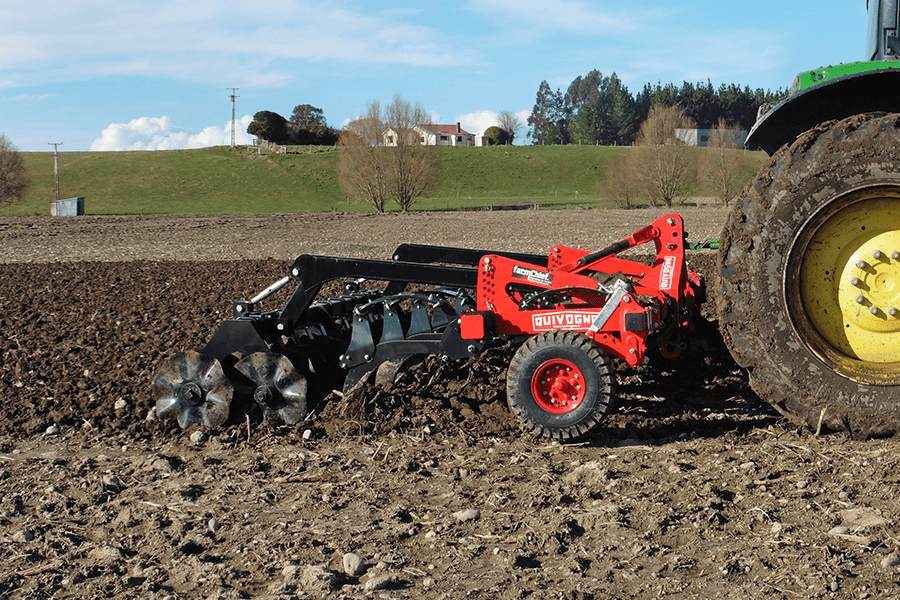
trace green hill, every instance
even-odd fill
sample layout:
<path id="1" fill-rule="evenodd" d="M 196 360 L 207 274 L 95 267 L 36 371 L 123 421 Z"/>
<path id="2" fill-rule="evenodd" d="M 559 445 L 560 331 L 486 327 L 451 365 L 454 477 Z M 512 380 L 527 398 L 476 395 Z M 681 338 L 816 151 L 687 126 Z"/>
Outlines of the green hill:
<path id="1" fill-rule="evenodd" d="M 337 179 L 338 151 L 332 148 L 311 147 L 294 148 L 292 153 L 259 155 L 255 149 L 220 147 L 197 150 L 116 152 L 62 152 L 59 156 L 61 198 L 84 197 L 87 214 L 242 214 L 313 211 L 368 211 L 369 206 L 344 197 Z M 624 155 L 628 148 L 568 145 L 564 146 L 516 146 L 441 148 L 442 168 L 436 188 L 414 206 L 415 210 L 439 210 L 495 205 L 540 203 L 543 207 L 582 206 L 603 206 L 607 203 L 598 197 L 597 184 L 603 178 L 610 162 Z M 55 195 L 53 153 L 22 153 L 31 183 L 24 200 L 0 210 L 0 216 L 48 214 Z M 753 165 L 761 164 L 765 157 L 754 152 Z M 697 195 L 714 195 L 701 187 Z"/>

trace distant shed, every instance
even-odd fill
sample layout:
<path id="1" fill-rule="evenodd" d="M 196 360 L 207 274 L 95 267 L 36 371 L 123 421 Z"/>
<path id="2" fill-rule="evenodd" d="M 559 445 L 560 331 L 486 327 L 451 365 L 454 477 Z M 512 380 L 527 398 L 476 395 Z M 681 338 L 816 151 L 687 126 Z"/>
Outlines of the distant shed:
<path id="1" fill-rule="evenodd" d="M 85 214 L 84 203 L 84 197 L 77 197 L 59 200 L 55 200 L 51 202 L 51 216 L 82 216 Z"/>
<path id="2" fill-rule="evenodd" d="M 744 143 L 749 131 L 741 130 L 725 130 L 703 129 L 676 129 L 676 136 L 690 146 L 697 146 L 704 147 L 710 145 L 710 139 L 717 135 L 725 142 L 724 146 L 745 149 Z"/>

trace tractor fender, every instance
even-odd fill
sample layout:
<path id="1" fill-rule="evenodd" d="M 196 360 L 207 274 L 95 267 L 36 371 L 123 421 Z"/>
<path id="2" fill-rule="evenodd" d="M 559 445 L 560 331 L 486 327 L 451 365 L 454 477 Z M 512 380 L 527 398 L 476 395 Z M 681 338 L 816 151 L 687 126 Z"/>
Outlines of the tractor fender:
<path id="1" fill-rule="evenodd" d="M 826 121 L 846 118 L 856 114 L 875 112 L 900 112 L 900 68 L 881 68 L 842 76 L 827 80 L 805 89 L 792 93 L 776 103 L 766 112 L 760 115 L 745 142 L 745 148 L 752 150 L 762 150 L 771 155 L 784 145 L 792 143 L 800 134 Z"/>

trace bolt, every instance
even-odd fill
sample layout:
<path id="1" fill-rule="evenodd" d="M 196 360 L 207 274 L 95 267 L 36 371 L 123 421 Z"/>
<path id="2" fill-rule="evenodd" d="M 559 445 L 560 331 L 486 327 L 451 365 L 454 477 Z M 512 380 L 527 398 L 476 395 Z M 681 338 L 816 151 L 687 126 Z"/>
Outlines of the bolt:
<path id="1" fill-rule="evenodd" d="M 896 260 L 900 260 L 900 251 L 894 250 L 891 255 L 892 259 Z"/>
<path id="2" fill-rule="evenodd" d="M 276 327 L 278 329 L 276 330 L 282 331 L 285 329 L 285 325 L 282 323 L 278 323 Z"/>
<path id="3" fill-rule="evenodd" d="M 674 218 L 670 218 L 666 221 L 669 226 L 673 226 L 676 224 L 676 220 Z"/>
<path id="4" fill-rule="evenodd" d="M 296 277 L 297 276 L 299 276 L 300 272 L 298 268 L 297 270 L 296 268 L 292 270 L 292 275 Z"/>
<path id="5" fill-rule="evenodd" d="M 896 317 L 900 311 L 895 307 L 890 307 L 888 310 L 888 314 L 893 317 Z"/>
<path id="6" fill-rule="evenodd" d="M 243 312 L 244 308 L 243 306 L 239 305 L 237 305 L 235 310 L 240 313 L 241 312 Z"/>
<path id="7" fill-rule="evenodd" d="M 877 250 L 874 250 L 872 255 L 875 260 L 879 260 L 882 258 L 883 254 L 881 251 L 876 249 Z"/>
<path id="8" fill-rule="evenodd" d="M 628 303 L 632 302 L 631 301 L 631 298 L 628 296 L 624 296 L 623 298 L 623 302 Z"/>
<path id="9" fill-rule="evenodd" d="M 864 304 L 865 300 L 865 298 L 864 296 L 860 294 L 855 299 L 855 301 L 859 304 Z"/>
<path id="10" fill-rule="evenodd" d="M 859 269 L 863 269 L 867 267 L 868 266 L 866 262 L 863 260 L 859 260 L 856 264 L 856 265 Z"/>
<path id="11" fill-rule="evenodd" d="M 467 347 L 467 351 L 472 354 L 474 354 L 475 353 L 477 349 L 475 346 L 476 345 L 470 345 Z"/>
<path id="12" fill-rule="evenodd" d="M 636 354 L 636 350 L 633 348 L 632 347 L 629 351 L 630 354 Z"/>
<path id="13" fill-rule="evenodd" d="M 874 315 L 877 315 L 879 312 L 879 308 L 876 306 L 871 306 L 869 310 L 870 313 Z"/>
<path id="14" fill-rule="evenodd" d="M 370 362 L 372 359 L 371 355 L 367 354 L 363 357 L 366 362 Z"/>
<path id="15" fill-rule="evenodd" d="M 853 286 L 859 286 L 861 282 L 861 280 L 857 277 L 853 277 L 850 281 Z"/>

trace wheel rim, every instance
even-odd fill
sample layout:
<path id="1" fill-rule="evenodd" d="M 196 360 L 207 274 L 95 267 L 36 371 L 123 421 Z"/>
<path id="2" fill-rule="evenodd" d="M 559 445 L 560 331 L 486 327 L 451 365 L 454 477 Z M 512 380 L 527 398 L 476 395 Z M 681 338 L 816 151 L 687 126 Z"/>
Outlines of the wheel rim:
<path id="1" fill-rule="evenodd" d="M 787 260 L 786 296 L 795 329 L 809 348 L 835 371 L 852 380 L 870 385 L 897 385 L 900 381 L 900 241 L 900 187 L 890 186 L 855 191 L 833 201 L 806 223 L 798 235 Z"/>
<path id="2" fill-rule="evenodd" d="M 534 399 L 541 409 L 554 414 L 565 414 L 577 409 L 584 399 L 585 395 L 584 375 L 580 369 L 572 362 L 562 359 L 554 359 L 544 362 L 534 373 L 531 380 L 531 388 Z"/>

